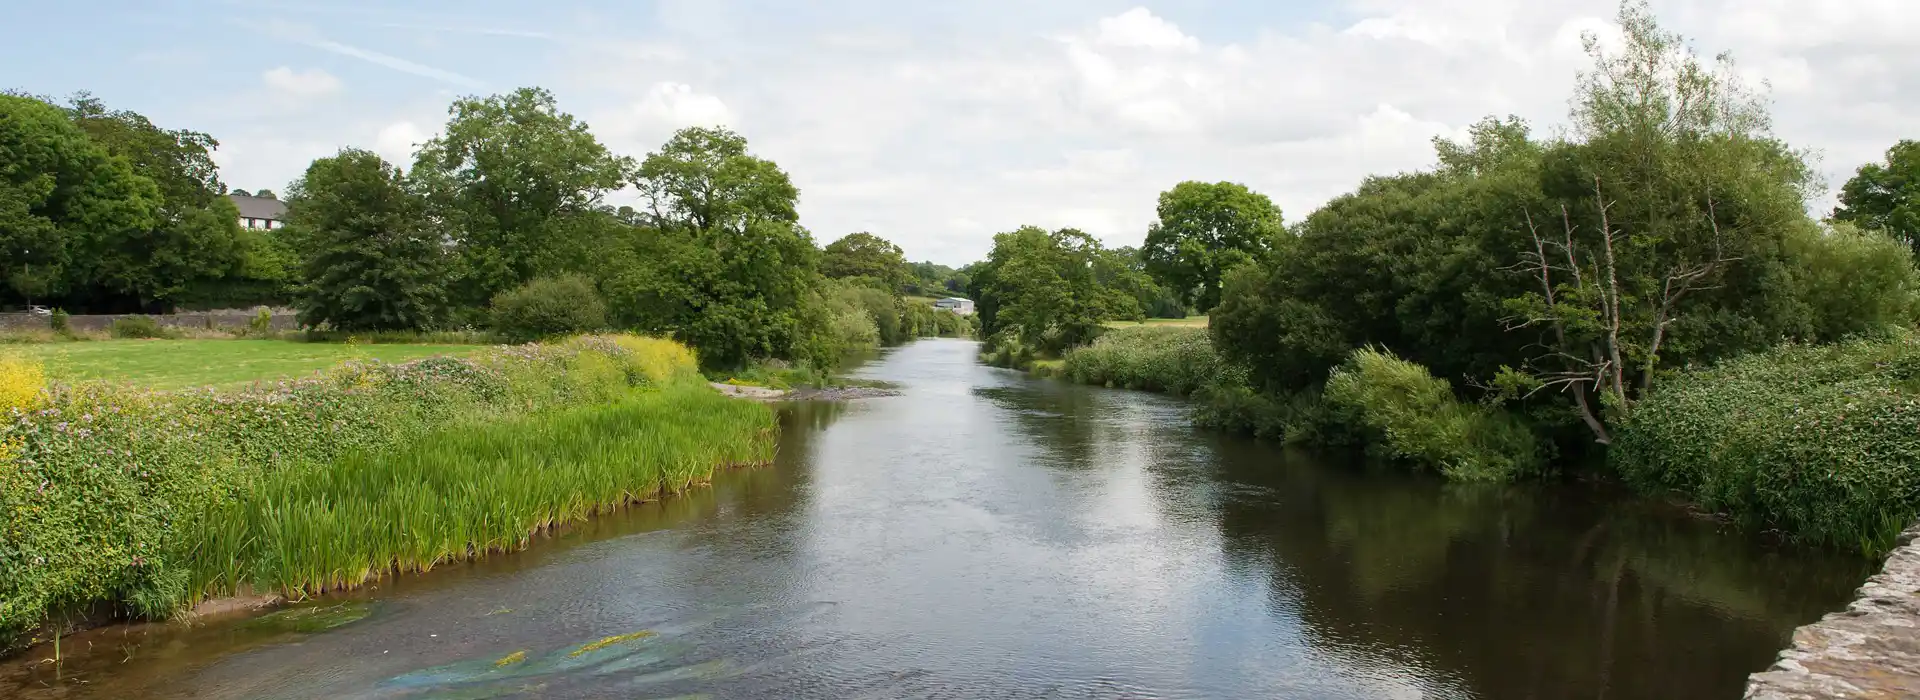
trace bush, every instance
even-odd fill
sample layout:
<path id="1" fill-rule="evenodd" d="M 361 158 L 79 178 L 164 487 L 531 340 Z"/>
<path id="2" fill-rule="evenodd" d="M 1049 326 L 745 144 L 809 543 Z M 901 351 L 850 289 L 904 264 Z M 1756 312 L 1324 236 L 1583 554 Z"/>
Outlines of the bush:
<path id="1" fill-rule="evenodd" d="M 1539 443 L 1526 426 L 1500 410 L 1458 401 L 1446 380 L 1433 377 L 1426 368 L 1382 350 L 1365 348 L 1354 351 L 1330 376 L 1324 389 L 1324 399 L 1341 421 L 1354 426 L 1365 439 L 1372 454 L 1436 470 L 1453 480 L 1502 482 L 1540 471 L 1543 459 Z"/>
<path id="2" fill-rule="evenodd" d="M 159 325 L 157 321 L 149 316 L 137 315 L 117 318 L 111 323 L 110 332 L 112 337 L 126 339 L 145 339 L 168 338 L 174 337 L 175 333 Z"/>
<path id="3" fill-rule="evenodd" d="M 1616 433 L 1609 460 L 1629 484 L 1648 492 L 1677 492 L 1708 509 L 1726 513 L 1751 526 L 1778 529 L 1796 538 L 1877 553 L 1890 548 L 1897 530 L 1920 514 L 1920 338 L 1902 331 L 1893 340 L 1859 340 L 1824 346 L 1790 345 L 1689 371 L 1664 383 L 1638 404 Z"/>
<path id="4" fill-rule="evenodd" d="M 495 329 L 504 336 L 514 341 L 523 342 L 571 334 L 600 330 L 606 326 L 606 306 L 590 280 L 582 275 L 571 274 L 535 279 L 519 287 L 499 294 L 492 301 L 492 322 Z"/>
<path id="5" fill-rule="evenodd" d="M 266 308 L 261 308 L 248 322 L 247 334 L 252 336 L 263 337 L 270 335 L 272 331 L 272 312 Z"/>
<path id="6" fill-rule="evenodd" d="M 589 464 L 534 461 L 505 445 L 460 456 L 444 468 L 487 471 L 513 461 L 513 471 L 465 484 L 414 485 L 386 479 L 386 470 L 342 467 L 405 452 L 437 434 L 478 436 L 480 424 L 634 397 L 633 386 L 708 393 L 700 386 L 693 352 L 670 341 L 629 336 L 586 336 L 555 344 L 501 347 L 464 358 L 437 357 L 404 364 L 351 361 L 314 378 L 219 390 L 151 391 L 104 383 L 44 385 L 33 364 L 0 359 L 0 514 L 0 643 L 54 614 L 104 600 L 138 615 L 163 616 L 204 596 L 230 594 L 243 584 L 298 593 L 353 584 L 388 571 L 388 562 L 427 567 L 440 555 L 461 556 L 517 546 L 531 530 L 612 504 L 568 494 L 616 491 L 642 497 L 665 482 L 528 482 L 523 474 L 565 474 Z M 769 449 L 770 414 L 749 430 L 658 440 L 697 420 L 690 403 L 626 428 L 621 441 L 645 448 L 648 458 L 678 460 L 673 469 L 715 466 L 694 443 L 729 449 Z M 403 524 L 391 518 L 342 515 L 362 506 L 379 514 L 394 503 L 327 499 L 344 493 L 383 494 L 430 504 L 493 504 L 490 509 L 434 521 L 460 539 L 434 543 L 431 551 L 404 548 Z M 320 564 L 346 551 L 360 557 L 357 569 L 335 570 Z M 258 499 L 275 492 L 308 494 L 299 503 Z M 319 487 L 384 484 L 376 490 L 331 492 Z M 499 490 L 507 482 L 528 484 L 517 492 Z"/>
<path id="7" fill-rule="evenodd" d="M 1075 382 L 1113 387 L 1164 392 L 1182 396 L 1191 394 L 1214 379 L 1220 373 L 1221 363 L 1214 351 L 1206 328 L 1144 325 L 1108 331 L 1090 345 L 1070 350 L 1064 358 L 1063 376 Z"/>
<path id="8" fill-rule="evenodd" d="M 66 334 L 71 332 L 70 321 L 70 315 L 62 309 L 54 309 L 51 313 L 49 318 L 51 330 L 58 334 Z"/>

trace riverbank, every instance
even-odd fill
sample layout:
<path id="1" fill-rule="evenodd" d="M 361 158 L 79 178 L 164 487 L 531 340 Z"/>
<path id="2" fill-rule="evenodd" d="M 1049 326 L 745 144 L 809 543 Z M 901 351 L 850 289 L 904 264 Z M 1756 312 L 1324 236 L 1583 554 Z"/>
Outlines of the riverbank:
<path id="1" fill-rule="evenodd" d="M 1920 698 L 1920 522 L 1902 533 L 1899 545 L 1888 558 L 1883 569 L 1858 590 L 1857 597 L 1844 611 L 1830 613 L 1817 622 L 1799 628 L 1793 635 L 1793 643 L 1768 670 L 1751 675 L 1745 696 L 1749 700 L 1837 700 L 1841 698 Z"/>
<path id="2" fill-rule="evenodd" d="M 350 362 L 310 379 L 227 389 L 154 390 L 94 383 L 44 384 L 37 366 L 16 357 L 0 365 L 0 395 L 14 418 L 3 427 L 4 458 L 13 468 L 0 475 L 0 503 L 8 514 L 0 554 L 0 640 L 24 641 L 17 636 L 47 623 L 57 632 L 72 614 L 104 608 L 119 618 L 165 618 L 200 601 L 251 589 L 299 597 L 363 585 L 387 575 L 523 547 L 537 532 L 703 481 L 718 467 L 771 460 L 774 422 L 766 406 L 729 399 L 703 386 L 691 350 L 670 341 L 614 334 L 487 350 L 465 357 L 442 357 L 401 364 Z"/>

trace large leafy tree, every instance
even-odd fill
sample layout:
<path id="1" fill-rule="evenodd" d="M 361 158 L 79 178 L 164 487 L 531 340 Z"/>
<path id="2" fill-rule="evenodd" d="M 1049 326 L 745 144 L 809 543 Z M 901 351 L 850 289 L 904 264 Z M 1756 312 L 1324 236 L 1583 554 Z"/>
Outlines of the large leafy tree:
<path id="1" fill-rule="evenodd" d="M 88 256 L 103 241 L 124 241 L 152 228 L 159 219 L 162 196 L 152 180 L 137 175 L 126 158 L 115 156 L 88 137 L 60 108 L 27 96 L 0 94 L 0 269 L 11 292 L 21 298 L 84 294 L 83 284 L 93 277 Z"/>
<path id="2" fill-rule="evenodd" d="M 83 92 L 73 99 L 69 111 L 74 122 L 108 153 L 126 159 L 136 174 L 152 181 L 159 190 L 160 204 L 154 224 L 145 230 L 117 235 L 97 234 L 84 239 L 85 268 L 81 282 L 89 287 L 95 307 L 133 306 L 149 311 L 170 311 L 175 304 L 192 297 L 208 298 L 213 288 L 246 273 L 249 252 L 268 244 L 249 236 L 239 224 L 237 208 L 225 196 L 212 155 L 219 143 L 206 133 L 159 128 L 143 115 L 125 110 L 112 110 Z"/>
<path id="3" fill-rule="evenodd" d="M 1831 215 L 1834 219 L 1853 223 L 1863 228 L 1880 231 L 1906 243 L 1920 257 L 1920 141 L 1902 140 L 1887 151 L 1885 162 L 1864 164 L 1843 187 L 1839 197 L 1839 205 Z"/>
<path id="4" fill-rule="evenodd" d="M 909 269 L 902 250 L 890 241 L 867 232 L 857 232 L 845 236 L 825 246 L 821 270 L 827 277 L 838 279 L 857 278 L 891 293 L 897 293 L 909 282 Z"/>
<path id="5" fill-rule="evenodd" d="M 621 321 L 647 330 L 667 332 L 699 349 L 703 364 L 725 368 L 767 357 L 819 361 L 801 349 L 808 313 L 804 306 L 817 297 L 819 251 L 808 232 L 797 223 L 797 189 L 776 163 L 750 154 L 745 137 L 724 128 L 683 128 L 639 165 L 633 176 L 646 204 L 628 216 L 635 224 L 633 246 L 605 284 L 610 304 Z"/>
<path id="6" fill-rule="evenodd" d="M 1029 346 L 1054 352 L 1091 341 L 1100 331 L 1105 320 L 1141 317 L 1140 303 L 1129 288 L 1102 284 L 1103 271 L 1116 279 L 1125 276 L 1125 269 L 1113 269 L 1101 263 L 1105 252 L 1094 237 L 1072 228 L 1050 232 L 1029 226 L 995 236 L 995 244 L 986 261 L 973 272 L 973 289 L 984 334 L 1006 334 Z"/>
<path id="7" fill-rule="evenodd" d="M 1183 301 L 1205 312 L 1219 302 L 1222 276 L 1230 269 L 1260 257 L 1271 247 L 1274 236 L 1282 232 L 1281 210 L 1267 197 L 1235 182 L 1183 182 L 1158 196 L 1157 221 L 1150 226 L 1142 252 L 1148 271 L 1163 285 L 1178 294 Z"/>
<path id="8" fill-rule="evenodd" d="M 523 88 L 507 94 L 456 100 L 449 110 L 451 116 L 442 134 L 422 145 L 409 178 L 427 196 L 430 215 L 457 244 L 459 268 L 454 291 L 461 306 L 476 309 L 501 290 L 514 288 L 542 273 L 563 271 L 588 265 L 601 251 L 597 237 L 607 231 L 597 205 L 605 194 L 624 185 L 631 161 L 611 153 L 594 138 L 586 124 L 559 110 L 552 94 L 540 88 Z"/>
<path id="9" fill-rule="evenodd" d="M 433 326 L 445 309 L 446 252 L 438 235 L 424 224 L 425 203 L 412 191 L 402 173 L 373 152 L 347 148 L 336 155 L 315 160 L 289 191 L 289 227 L 303 260 L 301 271 L 305 281 L 296 294 L 301 323 L 311 325 L 325 324 L 343 330 L 417 329 Z"/>

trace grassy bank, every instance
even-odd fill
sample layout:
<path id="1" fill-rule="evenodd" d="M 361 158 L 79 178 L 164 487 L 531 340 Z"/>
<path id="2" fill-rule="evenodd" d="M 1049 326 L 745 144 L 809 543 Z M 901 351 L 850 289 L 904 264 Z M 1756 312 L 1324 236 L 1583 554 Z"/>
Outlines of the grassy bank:
<path id="1" fill-rule="evenodd" d="M 177 340 L 125 340 L 17 345 L 12 350 L 42 362 L 53 379 L 72 382 L 91 380 L 126 381 L 158 389 L 229 384 L 310 374 L 349 360 L 403 362 L 432 356 L 468 354 L 480 350 L 480 346 L 444 344 L 348 344 L 294 342 L 282 340 L 235 340 L 185 339 Z"/>
<path id="2" fill-rule="evenodd" d="M 103 602 L 135 615 L 164 616 L 200 598 L 230 593 L 243 584 L 298 593 L 350 585 L 384 574 L 519 546 L 538 529 L 696 481 L 718 465 L 763 461 L 771 457 L 773 420 L 766 407 L 726 401 L 703 387 L 692 352 L 670 341 L 628 336 L 596 336 L 396 364 L 368 360 L 348 362 L 312 378 L 232 388 L 165 391 L 99 383 L 43 382 L 39 365 L 19 356 L 0 362 L 0 398 L 10 414 L 0 436 L 7 468 L 0 475 L 5 537 L 0 539 L 0 640 L 68 611 Z"/>
<path id="3" fill-rule="evenodd" d="M 1091 344 L 1068 352 L 1059 371 L 1060 375 L 1078 383 L 1188 395 L 1216 379 L 1221 371 L 1219 358 L 1214 352 L 1205 327 L 1180 324 L 1136 324 L 1106 332 Z"/>

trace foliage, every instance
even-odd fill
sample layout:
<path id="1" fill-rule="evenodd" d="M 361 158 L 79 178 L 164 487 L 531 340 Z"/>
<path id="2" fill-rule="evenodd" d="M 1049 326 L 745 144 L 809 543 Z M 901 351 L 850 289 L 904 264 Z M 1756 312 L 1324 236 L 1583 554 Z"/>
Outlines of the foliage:
<path id="1" fill-rule="evenodd" d="M 1220 374 L 1219 361 L 1208 338 L 1207 329 L 1194 327 L 1142 325 L 1109 331 L 1089 345 L 1070 350 L 1064 357 L 1063 373 L 1066 378 L 1079 383 L 1189 395 L 1214 380 Z"/>
<path id="2" fill-rule="evenodd" d="M 939 297 L 967 294 L 970 287 L 970 276 L 964 271 L 956 270 L 947 266 L 926 261 L 910 264 L 912 277 L 903 290 L 907 293 L 920 296 Z"/>
<path id="3" fill-rule="evenodd" d="M 448 227 L 443 233 L 455 241 L 458 279 L 449 287 L 452 299 L 460 308 L 478 308 L 500 291 L 518 286 L 540 274 L 564 271 L 595 255 L 602 216 L 593 209 L 606 193 L 625 185 L 632 160 L 611 154 L 591 133 L 586 124 L 559 110 L 552 94 L 541 88 L 522 88 L 506 94 L 458 99 L 449 108 L 450 118 L 440 135 L 421 145 L 409 177 L 426 198 L 426 212 Z"/>
<path id="4" fill-rule="evenodd" d="M 444 279 L 448 267 L 439 238 L 424 227 L 425 208 L 401 172 L 372 152 L 348 148 L 331 157 L 315 160 L 289 191 L 287 232 L 300 243 L 303 278 L 296 303 L 301 324 L 353 331 L 420 329 L 430 327 L 445 311 Z"/>
<path id="5" fill-rule="evenodd" d="M 89 262 L 88 255 L 150 230 L 160 222 L 161 192 L 151 179 L 137 175 L 125 157 L 112 154 L 69 119 L 68 113 L 39 99 L 0 93 L 0 257 L 11 291 L 22 296 L 57 297 L 84 292 L 102 276 Z"/>
<path id="6" fill-rule="evenodd" d="M 1483 120 L 1460 142 L 1436 140 L 1438 166 L 1431 171 L 1367 179 L 1355 192 L 1335 198 L 1277 240 L 1267 259 L 1227 275 L 1222 302 L 1211 315 L 1212 338 L 1222 359 L 1246 371 L 1252 390 L 1282 397 L 1316 388 L 1353 347 L 1378 346 L 1445 377 L 1466 379 L 1455 393 L 1470 398 L 1506 378 L 1504 393 L 1540 426 L 1583 428 L 1592 442 L 1604 443 L 1642 395 L 1678 368 L 1766 348 L 1783 340 L 1829 341 L 1912 319 L 1912 273 L 1869 238 L 1818 231 L 1803 211 L 1810 175 L 1800 155 L 1770 136 L 1764 103 L 1744 89 L 1730 63 L 1706 65 L 1655 23 L 1643 5 L 1629 2 L 1619 17 L 1627 40 L 1617 53 L 1588 42 L 1595 68 L 1582 76 L 1574 100 L 1574 128 L 1566 140 L 1537 141 L 1519 118 Z M 1857 284 L 1840 269 L 1860 268 Z"/>
<path id="7" fill-rule="evenodd" d="M 50 327 L 54 332 L 63 334 L 71 331 L 70 322 L 70 315 L 63 309 L 55 309 L 50 312 L 49 319 Z"/>
<path id="8" fill-rule="evenodd" d="M 1916 269 L 1908 245 L 1880 231 L 1859 228 L 1847 222 L 1836 222 L 1824 230 L 1810 223 L 1797 228 L 1783 241 L 1785 255 L 1794 262 L 1781 282 L 1799 307 L 1790 314 L 1792 318 L 1803 319 L 1804 325 L 1792 334 L 1802 338 L 1832 339 L 1881 334 L 1892 328 L 1911 327 L 1920 317 L 1920 269 Z"/>
<path id="9" fill-rule="evenodd" d="M 522 342 L 604 329 L 606 322 L 606 308 L 591 280 L 580 274 L 568 274 L 555 277 L 537 278 L 519 287 L 496 295 L 492 302 L 493 328 L 507 339 Z"/>
<path id="10" fill-rule="evenodd" d="M 898 294 L 908 283 L 908 267 L 900 248 L 887 240 L 866 232 L 856 232 L 843 237 L 827 245 L 821 263 L 821 271 L 826 277 L 838 279 L 858 278 L 890 294 Z"/>
<path id="11" fill-rule="evenodd" d="M 141 315 L 134 315 L 114 319 L 110 326 L 111 337 L 123 339 L 154 339 L 171 337 L 170 329 L 163 328 L 153 317 Z"/>
<path id="12" fill-rule="evenodd" d="M 259 309 L 255 315 L 248 320 L 248 335 L 263 336 L 271 333 L 273 316 L 270 310 L 264 307 Z"/>
<path id="13" fill-rule="evenodd" d="M 300 593 L 362 582 L 398 567 L 417 568 L 522 544 L 533 531 L 696 480 L 711 467 L 770 457 L 772 417 L 763 406 L 721 401 L 698 383 L 692 354 L 670 343 L 597 335 L 556 344 L 499 348 L 471 358 L 434 358 L 401 365 L 352 361 L 320 377 L 227 390 L 151 391 L 102 384 L 50 385 L 36 410 L 14 410 L 3 429 L 9 468 L 1 471 L 0 631 L 18 633 L 52 613 L 107 600 L 136 615 L 162 616 L 203 596 L 231 593 L 241 584 Z M 474 425 L 509 420 L 500 431 L 473 430 Z M 572 410 L 592 405 L 610 405 L 602 411 Z"/>
<path id="14" fill-rule="evenodd" d="M 1035 227 L 1024 227 L 1015 231 L 996 235 L 994 247 L 987 261 L 975 270 L 971 279 L 982 331 L 994 343 L 1015 340 L 1021 345 L 1051 354 L 1092 341 L 1100 332 L 1104 321 L 1116 318 L 1142 318 L 1137 297 L 1124 287 L 1102 284 L 1102 248 L 1094 238 L 1075 229 L 1063 229 L 1050 233 Z"/>
<path id="15" fill-rule="evenodd" d="M 1536 473 L 1542 468 L 1542 451 L 1529 428 L 1496 409 L 1457 401 L 1447 381 L 1433 377 L 1426 368 L 1375 348 L 1358 349 L 1329 377 L 1323 394 L 1328 405 L 1349 415 L 1348 421 L 1366 435 L 1370 451 L 1380 456 L 1435 470 L 1454 480 L 1503 482 Z"/>
<path id="16" fill-rule="evenodd" d="M 1920 515 L 1920 393 L 1920 339 L 1905 331 L 1888 340 L 1859 340 L 1827 346 L 1789 345 L 1685 372 L 1651 393 L 1620 430 L 1609 461 L 1630 484 L 1649 492 L 1674 491 L 1711 510 L 1727 513 L 1752 526 L 1778 529 L 1801 539 L 1878 553 L 1890 548 L 1894 533 Z"/>
<path id="17" fill-rule="evenodd" d="M 819 251 L 808 232 L 797 224 L 797 189 L 775 163 L 750 155 L 745 138 L 724 129 L 692 128 L 682 130 L 642 162 L 634 178 L 648 204 L 638 217 L 630 248 L 614 258 L 602 284 L 616 322 L 650 332 L 668 333 L 700 350 L 703 363 L 711 368 L 736 367 L 759 359 L 820 360 L 806 350 L 810 330 L 802 325 L 803 317 L 815 323 L 826 323 L 833 315 L 804 307 L 819 301 Z"/>
<path id="18" fill-rule="evenodd" d="M 1839 195 L 1839 205 L 1832 214 L 1832 219 L 1854 223 L 1863 228 L 1882 232 L 1906 244 L 1915 256 L 1920 256 L 1920 141 L 1902 140 L 1887 151 L 1884 163 L 1865 163 L 1843 187 Z"/>
<path id="19" fill-rule="evenodd" d="M 1160 194 L 1156 211 L 1158 218 L 1149 228 L 1142 253 L 1148 272 L 1185 304 L 1205 312 L 1220 302 L 1223 275 L 1233 268 L 1265 256 L 1275 237 L 1283 232 L 1281 211 L 1269 198 L 1237 183 L 1186 181 Z"/>

